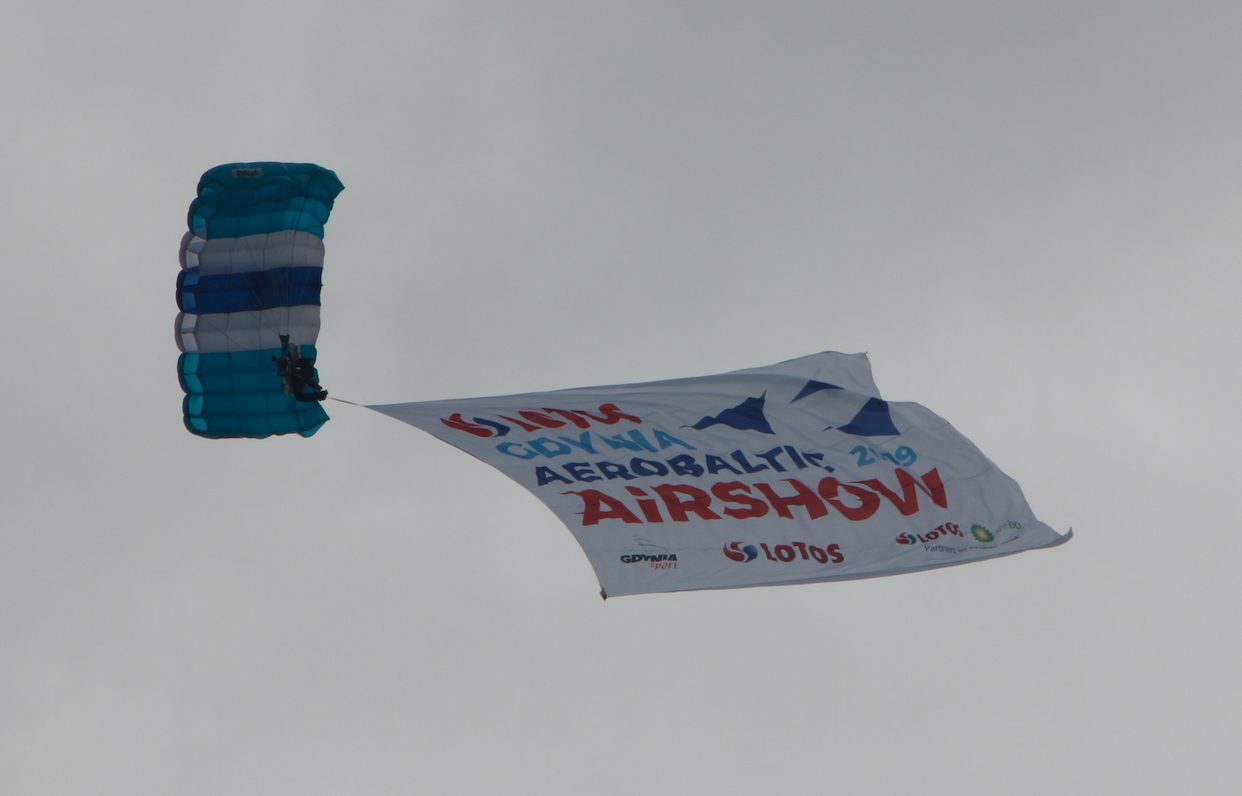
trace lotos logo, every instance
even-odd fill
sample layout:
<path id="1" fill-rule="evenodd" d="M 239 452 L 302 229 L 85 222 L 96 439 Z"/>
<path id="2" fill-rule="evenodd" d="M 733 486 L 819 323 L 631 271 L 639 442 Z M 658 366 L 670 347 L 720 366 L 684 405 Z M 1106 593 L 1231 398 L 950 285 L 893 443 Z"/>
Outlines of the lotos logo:
<path id="1" fill-rule="evenodd" d="M 734 542 L 724 546 L 723 551 L 726 556 L 732 560 L 738 562 L 749 562 L 757 558 L 759 551 L 753 544 L 747 544 L 743 546 L 741 542 Z"/>
<path id="2" fill-rule="evenodd" d="M 789 563 L 799 559 L 804 560 L 813 560 L 821 564 L 842 563 L 845 559 L 838 544 L 830 544 L 823 548 L 803 542 L 792 542 L 788 544 L 777 544 L 770 549 L 766 543 L 759 543 L 758 547 L 762 550 L 768 560 Z M 739 563 L 747 563 L 757 558 L 759 550 L 752 544 L 734 542 L 724 546 L 723 551 L 728 558 Z"/>
<path id="3" fill-rule="evenodd" d="M 952 522 L 943 524 L 924 534 L 906 533 L 901 534 L 896 537 L 896 543 L 904 545 L 911 545 L 917 543 L 927 544 L 940 538 L 952 535 L 963 537 L 961 527 Z"/>
<path id="4" fill-rule="evenodd" d="M 641 425 L 641 418 L 623 413 L 615 403 L 606 403 L 599 406 L 599 415 L 582 410 L 571 410 L 543 408 L 542 412 L 530 410 L 517 411 L 518 418 L 499 414 L 500 419 L 530 432 L 564 427 L 568 423 L 583 429 L 590 428 L 592 422 L 613 426 L 622 419 Z M 443 425 L 481 437 L 498 437 L 507 435 L 511 429 L 510 425 L 483 417 L 474 417 L 472 422 L 465 421 L 461 413 L 454 413 L 447 419 L 440 418 Z"/>

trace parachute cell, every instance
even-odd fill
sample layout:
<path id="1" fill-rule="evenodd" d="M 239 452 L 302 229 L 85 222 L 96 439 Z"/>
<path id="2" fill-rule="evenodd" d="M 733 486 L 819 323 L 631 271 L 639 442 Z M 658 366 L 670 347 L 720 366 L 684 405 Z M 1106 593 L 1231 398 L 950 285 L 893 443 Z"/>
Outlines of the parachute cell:
<path id="1" fill-rule="evenodd" d="M 314 362 L 319 329 L 324 225 L 343 186 L 333 172 L 316 165 L 265 162 L 225 164 L 204 172 L 187 218 L 189 228 L 180 246 L 175 335 L 181 354 L 178 365 L 186 429 L 207 438 L 257 438 L 290 433 L 312 436 L 329 418 L 312 391 L 285 376 L 290 351 L 304 363 Z M 317 384 L 318 371 L 308 367 L 297 373 L 312 373 Z"/>

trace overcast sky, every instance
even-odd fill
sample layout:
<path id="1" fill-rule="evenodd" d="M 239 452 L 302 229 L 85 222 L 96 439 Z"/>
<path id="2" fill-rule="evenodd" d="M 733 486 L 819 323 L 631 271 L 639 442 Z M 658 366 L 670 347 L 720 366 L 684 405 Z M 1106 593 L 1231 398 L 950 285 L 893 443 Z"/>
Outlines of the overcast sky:
<path id="1" fill-rule="evenodd" d="M 1242 249 L 1242 6 L 1232 3 L 372 2 L 6 2 L 0 10 L 0 379 L 0 792 L 17 796 L 270 796 L 274 794 L 864 794 L 1234 793 L 1242 781 L 1239 586 L 1238 262 Z M 494 470 L 410 427 L 364 409 L 328 402 L 332 419 L 315 437 L 208 442 L 183 430 L 172 328 L 178 245 L 200 173 L 222 162 L 311 161 L 335 170 L 346 187 L 327 226 L 319 374 L 333 396 L 369 403 L 456 398 L 710 374 L 830 350 L 868 352 L 885 398 L 918 401 L 949 420 L 1022 485 L 1037 517 L 1076 539 L 1060 548 L 922 574 L 836 584 L 600 599 L 592 570 L 569 532 L 532 496 Z"/>

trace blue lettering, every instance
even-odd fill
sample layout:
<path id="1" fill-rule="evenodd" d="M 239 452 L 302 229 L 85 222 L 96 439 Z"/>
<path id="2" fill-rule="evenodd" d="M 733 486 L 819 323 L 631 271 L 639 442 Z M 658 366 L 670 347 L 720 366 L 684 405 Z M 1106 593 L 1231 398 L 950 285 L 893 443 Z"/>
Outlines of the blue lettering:
<path id="1" fill-rule="evenodd" d="M 570 453 L 572 449 L 566 444 L 545 437 L 541 437 L 534 440 L 529 440 L 527 444 L 544 456 L 549 458 Z M 549 445 L 556 445 L 556 449 L 548 450 Z"/>
<path id="2" fill-rule="evenodd" d="M 498 451 L 504 454 L 516 457 L 522 459 L 530 459 L 539 455 L 538 451 L 528 450 L 520 443 L 510 442 L 506 442 L 496 446 Z M 525 455 L 514 453 L 509 449 L 515 447 L 521 449 Z"/>
<path id="3" fill-rule="evenodd" d="M 602 480 L 599 476 L 594 474 L 590 464 L 585 462 L 577 463 L 572 462 L 563 465 L 564 469 L 570 473 L 576 480 L 585 482 Z"/>
<path id="4" fill-rule="evenodd" d="M 596 466 L 603 475 L 610 480 L 615 478 L 620 477 L 626 480 L 632 480 L 636 477 L 629 473 L 625 467 L 621 465 L 605 461 L 600 461 L 595 463 Z"/>
<path id="5" fill-rule="evenodd" d="M 800 469 L 805 469 L 808 467 L 798 455 L 795 449 L 791 446 L 788 445 L 783 447 L 795 465 Z"/>
<path id="6" fill-rule="evenodd" d="M 614 435 L 610 437 L 598 434 L 601 439 L 613 449 L 617 449 L 624 448 L 637 451 L 641 449 L 639 445 L 624 439 L 620 434 Z"/>
<path id="7" fill-rule="evenodd" d="M 647 460 L 635 457 L 630 462 L 630 467 L 633 473 L 640 476 L 663 476 L 668 474 L 668 468 L 659 462 Z"/>
<path id="8" fill-rule="evenodd" d="M 563 482 L 567 484 L 572 484 L 573 482 L 552 470 L 548 467 L 543 465 L 537 467 L 536 473 L 539 487 L 554 481 Z"/>
<path id="9" fill-rule="evenodd" d="M 722 470 L 726 469 L 738 475 L 742 474 L 741 472 L 729 464 L 722 458 L 718 456 L 710 454 L 706 456 L 706 462 L 709 473 L 714 475 L 718 473 Z"/>
<path id="10" fill-rule="evenodd" d="M 597 454 L 590 441 L 590 431 L 580 433 L 578 441 L 562 436 L 559 439 L 573 446 L 578 447 L 593 455 Z"/>
<path id="11" fill-rule="evenodd" d="M 640 430 L 629 430 L 629 436 L 639 445 L 649 451 L 654 453 L 658 451 L 651 443 L 647 441 Z"/>
<path id="12" fill-rule="evenodd" d="M 667 460 L 676 474 L 697 477 L 701 476 L 704 471 L 702 466 L 698 465 L 695 461 L 693 457 L 688 454 L 681 454 Z"/>
<path id="13" fill-rule="evenodd" d="M 767 465 L 763 464 L 756 466 L 752 466 L 740 450 L 736 450 L 729 455 L 741 466 L 742 466 L 746 473 L 753 473 L 763 471 L 769 469 Z"/>
<path id="14" fill-rule="evenodd" d="M 696 449 L 687 443 L 661 430 L 655 429 L 654 434 L 656 440 L 659 444 L 661 450 L 675 444 L 680 445 L 690 450 Z"/>
<path id="15" fill-rule="evenodd" d="M 777 472 L 786 472 L 785 468 L 776 461 L 777 457 L 784 452 L 783 448 L 779 446 L 766 452 L 756 454 L 757 456 L 766 460 Z"/>
<path id="16" fill-rule="evenodd" d="M 827 465 L 823 465 L 822 461 L 825 455 L 821 453 L 805 452 L 805 451 L 801 453 L 805 459 L 811 462 L 812 465 L 822 468 L 830 472 L 834 472 L 835 468 Z"/>

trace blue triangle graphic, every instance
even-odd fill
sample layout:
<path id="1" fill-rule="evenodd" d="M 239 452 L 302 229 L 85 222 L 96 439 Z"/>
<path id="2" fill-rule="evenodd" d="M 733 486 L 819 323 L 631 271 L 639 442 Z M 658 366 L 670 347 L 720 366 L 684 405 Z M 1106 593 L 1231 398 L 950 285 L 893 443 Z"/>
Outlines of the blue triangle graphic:
<path id="1" fill-rule="evenodd" d="M 701 430 L 719 424 L 723 424 L 738 430 L 753 430 L 768 434 L 774 434 L 763 412 L 766 393 L 758 398 L 750 397 L 740 404 L 736 406 L 725 410 L 713 417 L 708 415 L 690 427 L 697 430 Z"/>
<path id="2" fill-rule="evenodd" d="M 851 422 L 837 429 L 843 433 L 860 436 L 885 436 L 896 435 L 900 433 L 893 424 L 889 411 L 887 402 L 877 398 L 871 398 L 856 415 Z"/>
<path id="3" fill-rule="evenodd" d="M 791 402 L 792 403 L 821 390 L 837 390 L 844 389 L 839 386 L 810 379 L 799 393 Z"/>

